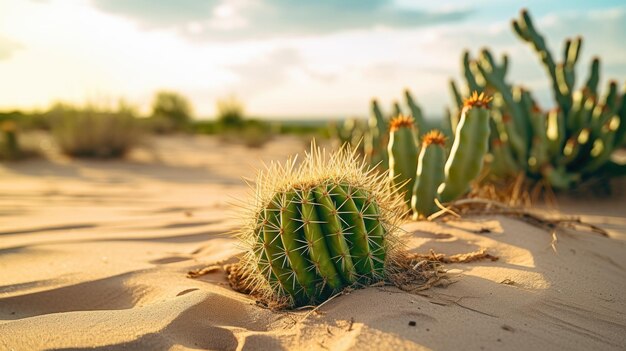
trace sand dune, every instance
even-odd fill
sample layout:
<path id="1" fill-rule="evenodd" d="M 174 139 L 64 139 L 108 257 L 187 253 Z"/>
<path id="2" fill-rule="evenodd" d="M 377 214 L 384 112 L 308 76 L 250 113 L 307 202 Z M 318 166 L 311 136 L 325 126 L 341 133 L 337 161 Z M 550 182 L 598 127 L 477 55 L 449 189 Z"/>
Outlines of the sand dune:
<path id="1" fill-rule="evenodd" d="M 224 146 L 214 139 L 198 138 L 165 138 L 157 142 L 154 152 L 139 151 L 128 161 L 71 161 L 60 158 L 0 166 L 0 245 L 0 350 L 62 349 L 222 350 L 293 349 L 329 350 L 372 349 L 418 350 L 429 349 L 529 349 L 622 350 L 626 348 L 626 212 L 623 192 L 608 200 L 568 198 L 560 204 L 564 212 L 582 214 L 590 221 L 609 227 L 610 239 L 593 233 L 558 230 L 555 243 L 550 232 L 515 219 L 497 216 L 470 217 L 446 222 L 405 224 L 407 246 L 414 252 L 464 253 L 483 248 L 500 260 L 448 265 L 455 283 L 412 295 L 392 287 L 372 287 L 335 298 L 317 311 L 274 312 L 257 306 L 252 299 L 230 289 L 222 269 L 196 279 L 186 278 L 187 271 L 235 260 L 240 249 L 227 233 L 237 225 L 230 203 L 245 196 L 247 190 L 239 178 L 248 175 L 263 161 L 283 158 L 305 145 L 297 139 L 285 139 L 253 152 L 240 146 Z"/>

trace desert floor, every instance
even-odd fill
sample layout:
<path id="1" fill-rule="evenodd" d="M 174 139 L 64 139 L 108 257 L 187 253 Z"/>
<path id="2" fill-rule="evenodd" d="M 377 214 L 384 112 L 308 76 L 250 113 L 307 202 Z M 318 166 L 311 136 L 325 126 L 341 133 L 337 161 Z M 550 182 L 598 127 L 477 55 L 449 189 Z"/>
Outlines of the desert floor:
<path id="1" fill-rule="evenodd" d="M 610 231 L 610 238 L 583 231 L 558 230 L 555 243 L 550 232 L 509 217 L 483 216 L 445 222 L 405 224 L 408 245 L 413 252 L 465 253 L 484 248 L 500 260 L 448 265 L 455 283 L 412 295 L 392 287 L 372 287 L 335 298 L 316 311 L 275 312 L 256 306 L 254 300 L 230 289 L 222 269 L 196 279 L 186 278 L 187 271 L 234 260 L 240 249 L 227 233 L 238 226 L 235 203 L 246 198 L 247 189 L 241 177 L 251 177 L 263 161 L 285 160 L 288 155 L 307 149 L 305 142 L 295 138 L 280 138 L 259 149 L 224 144 L 210 137 L 171 137 L 155 140 L 152 148 L 139 150 L 124 161 L 82 161 L 52 155 L 51 160 L 33 160 L 0 166 L 0 350 L 71 349 L 116 349 L 169 350 L 206 349 L 233 350 L 305 349 L 482 350 L 514 349 L 625 350 L 626 342 L 626 183 L 617 184 L 611 197 L 590 193 L 559 198 L 562 213 L 575 214 Z"/>

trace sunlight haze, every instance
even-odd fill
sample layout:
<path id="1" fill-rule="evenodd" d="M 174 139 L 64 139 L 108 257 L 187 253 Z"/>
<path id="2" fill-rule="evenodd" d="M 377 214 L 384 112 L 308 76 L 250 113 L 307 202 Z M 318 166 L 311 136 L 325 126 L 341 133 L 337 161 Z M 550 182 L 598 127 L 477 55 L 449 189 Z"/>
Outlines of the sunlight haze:
<path id="1" fill-rule="evenodd" d="M 0 5 L 0 109 L 46 109 L 55 101 L 78 103 L 112 103 L 122 98 L 147 113 L 155 91 L 165 89 L 179 92 L 191 99 L 197 118 L 213 116 L 216 99 L 233 94 L 245 103 L 247 113 L 255 116 L 293 118 L 366 116 L 370 98 L 378 96 L 388 109 L 393 100 L 401 98 L 403 88 L 410 88 L 430 116 L 439 116 L 448 103 L 447 80 L 460 77 L 459 61 L 463 48 L 475 53 L 483 46 L 491 47 L 494 53 L 508 52 L 512 58 L 509 79 L 533 88 L 540 102 L 549 105 L 550 97 L 543 70 L 532 50 L 514 37 L 509 24 L 523 6 L 527 6 L 546 35 L 547 43 L 559 57 L 564 36 L 578 33 L 585 37 L 579 69 L 584 78 L 592 55 L 602 56 L 602 77 L 625 78 L 626 6 L 617 1 L 580 2 L 560 1 L 550 2 L 478 1 L 468 5 L 458 1 L 423 2 L 406 0 L 331 1 L 241 0 L 204 1 L 93 0 L 59 1 L 1 0 Z"/>

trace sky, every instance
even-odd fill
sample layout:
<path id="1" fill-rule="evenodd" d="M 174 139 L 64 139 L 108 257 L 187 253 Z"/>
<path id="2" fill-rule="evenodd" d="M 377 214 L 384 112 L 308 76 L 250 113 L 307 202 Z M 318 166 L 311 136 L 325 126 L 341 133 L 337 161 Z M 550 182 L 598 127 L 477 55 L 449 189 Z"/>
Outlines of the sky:
<path id="1" fill-rule="evenodd" d="M 368 115 L 369 100 L 375 96 L 389 110 L 394 100 L 401 99 L 403 90 L 409 88 L 429 117 L 439 116 L 451 101 L 447 85 L 450 78 L 461 80 L 460 60 L 462 52 L 467 49 L 474 55 L 485 46 L 499 56 L 506 51 L 510 57 L 509 81 L 531 88 L 543 107 L 553 105 L 545 72 L 531 48 L 516 38 L 509 24 L 522 7 L 527 7 L 556 57 L 560 61 L 563 39 L 581 34 L 585 38 L 578 67 L 579 82 L 585 80 L 592 56 L 601 56 L 603 81 L 612 78 L 623 84 L 626 77 L 626 4 L 622 1 L 523 1 L 491 0 L 462 1 L 374 0 L 0 0 L 0 109 L 46 110 L 53 102 L 112 104 L 121 99 L 136 105 L 142 113 L 148 113 L 155 92 L 161 90 L 177 91 L 191 100 L 197 118 L 213 117 L 216 100 L 234 95 L 244 103 L 248 115 L 278 118 L 336 118 Z"/>

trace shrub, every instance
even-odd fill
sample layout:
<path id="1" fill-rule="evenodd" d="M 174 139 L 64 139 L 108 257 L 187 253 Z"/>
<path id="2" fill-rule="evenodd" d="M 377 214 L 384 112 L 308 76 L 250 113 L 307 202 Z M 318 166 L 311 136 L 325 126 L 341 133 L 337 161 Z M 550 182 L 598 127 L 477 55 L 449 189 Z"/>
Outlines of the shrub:
<path id="1" fill-rule="evenodd" d="M 183 96 L 175 92 L 161 91 L 156 94 L 152 106 L 151 126 L 154 131 L 161 133 L 170 132 L 185 129 L 189 124 L 192 118 L 192 107 L 189 101 Z"/>
<path id="2" fill-rule="evenodd" d="M 65 154 L 78 157 L 96 157 L 101 158 L 122 157 L 133 147 L 137 145 L 140 139 L 140 130 L 133 112 L 126 108 L 121 108 L 117 111 L 99 110 L 92 107 L 81 109 L 60 105 L 58 105 L 50 112 L 53 135 L 57 144 Z"/>
<path id="3" fill-rule="evenodd" d="M 0 159 L 5 160 L 16 160 L 22 158 L 22 153 L 19 144 L 17 125 L 15 121 L 11 120 L 7 120 L 0 122 L 0 130 L 1 134 L 0 145 Z"/>
<path id="4" fill-rule="evenodd" d="M 234 129 L 242 127 L 244 123 L 244 106 L 239 100 L 234 97 L 230 97 L 224 99 L 218 100 L 216 105 L 217 107 L 217 120 L 219 125 L 224 129 Z"/>

